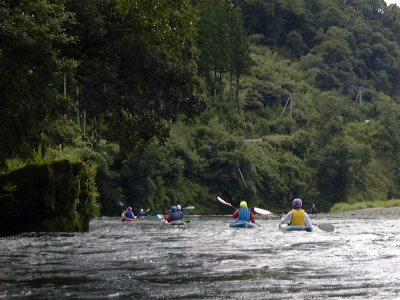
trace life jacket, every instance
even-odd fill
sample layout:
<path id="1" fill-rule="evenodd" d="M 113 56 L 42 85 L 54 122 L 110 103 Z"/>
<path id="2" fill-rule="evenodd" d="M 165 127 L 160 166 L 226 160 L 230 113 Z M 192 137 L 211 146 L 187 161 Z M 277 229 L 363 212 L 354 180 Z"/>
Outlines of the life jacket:
<path id="1" fill-rule="evenodd" d="M 298 209 L 294 209 L 290 212 L 292 212 L 292 217 L 290 222 L 289 225 L 299 226 L 303 226 L 306 225 L 304 220 L 305 212 L 303 209 L 297 210 Z"/>
<path id="2" fill-rule="evenodd" d="M 247 208 L 239 208 L 239 215 L 238 219 L 241 220 L 246 220 L 244 221 L 250 222 L 250 210 Z"/>
<path id="3" fill-rule="evenodd" d="M 175 221 L 180 220 L 184 217 L 183 216 L 182 212 L 178 211 L 177 211 L 173 213 L 172 214 L 172 221 Z"/>
<path id="4" fill-rule="evenodd" d="M 145 216 L 146 215 L 144 211 L 140 211 L 138 215 L 139 216 Z"/>
<path id="5" fill-rule="evenodd" d="M 132 211 L 127 210 L 125 213 L 125 217 L 130 218 L 134 218 L 134 215 Z"/>

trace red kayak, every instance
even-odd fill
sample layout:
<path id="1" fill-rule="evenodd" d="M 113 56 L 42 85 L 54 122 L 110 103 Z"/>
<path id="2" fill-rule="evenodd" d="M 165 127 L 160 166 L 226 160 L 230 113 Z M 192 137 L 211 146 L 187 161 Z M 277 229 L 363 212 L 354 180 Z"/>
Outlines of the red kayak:
<path id="1" fill-rule="evenodd" d="M 123 214 L 122 213 L 121 220 L 122 221 L 133 221 L 137 218 L 134 217 L 134 218 L 127 217 Z"/>

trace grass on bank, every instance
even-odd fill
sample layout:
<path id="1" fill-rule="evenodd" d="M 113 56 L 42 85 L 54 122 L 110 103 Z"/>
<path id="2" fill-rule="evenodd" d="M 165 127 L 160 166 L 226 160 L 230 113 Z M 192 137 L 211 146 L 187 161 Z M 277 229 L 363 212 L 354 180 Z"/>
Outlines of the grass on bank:
<path id="1" fill-rule="evenodd" d="M 397 206 L 400 206 L 400 200 L 398 199 L 390 199 L 392 200 L 380 201 L 370 201 L 360 202 L 352 204 L 340 202 L 341 203 L 337 203 L 331 208 L 330 212 L 335 213 L 339 212 L 343 212 L 357 210 L 369 208 L 374 208 L 381 207 L 385 208 Z"/>

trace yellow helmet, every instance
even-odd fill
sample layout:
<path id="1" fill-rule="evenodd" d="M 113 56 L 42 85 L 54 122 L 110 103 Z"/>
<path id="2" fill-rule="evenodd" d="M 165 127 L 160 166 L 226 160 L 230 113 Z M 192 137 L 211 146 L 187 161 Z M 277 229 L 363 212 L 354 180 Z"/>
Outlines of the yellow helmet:
<path id="1" fill-rule="evenodd" d="M 240 208 L 247 208 L 247 204 L 246 201 L 241 201 L 240 204 Z"/>

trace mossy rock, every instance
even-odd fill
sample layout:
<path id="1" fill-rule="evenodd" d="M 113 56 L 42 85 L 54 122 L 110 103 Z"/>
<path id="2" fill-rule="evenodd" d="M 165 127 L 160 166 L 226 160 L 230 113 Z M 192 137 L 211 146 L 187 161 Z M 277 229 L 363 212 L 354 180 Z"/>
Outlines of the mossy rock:
<path id="1" fill-rule="evenodd" d="M 72 164 L 67 160 L 52 162 L 50 165 L 54 175 L 55 191 L 55 211 L 60 212 L 66 210 L 71 211 L 76 209 L 76 205 L 75 201 L 76 197 L 76 190 L 75 185 L 77 184 L 76 180 L 73 175 Z"/>
<path id="2" fill-rule="evenodd" d="M 30 165 L 10 173 L 0 176 L 0 234 L 12 234 L 29 231 L 60 232 L 88 231 L 90 219 L 98 214 L 98 205 L 96 201 L 96 187 L 94 181 L 94 175 L 89 167 L 82 163 L 71 163 L 65 160 L 40 165 L 36 164 Z"/>
<path id="3" fill-rule="evenodd" d="M 1 183 L 15 186 L 15 190 L 13 194 L 18 203 L 19 211 L 18 215 L 27 218 L 35 220 L 35 219 L 39 219 L 44 215 L 48 215 L 54 212 L 55 208 L 55 200 L 54 175 L 49 165 L 32 164 L 3 176 Z"/>
<path id="4" fill-rule="evenodd" d="M 11 194 L 4 194 L 0 195 L 0 223 L 5 223 L 17 218 L 20 210 L 20 202 Z"/>

